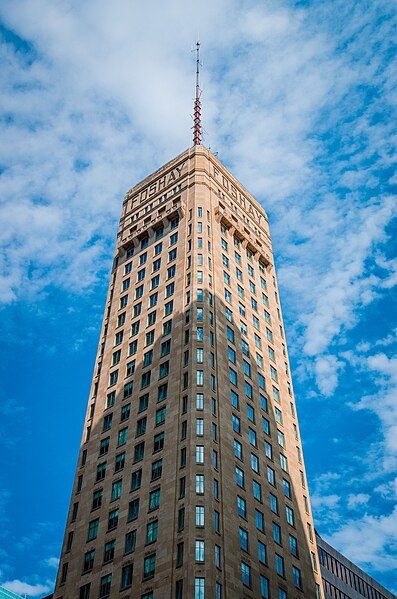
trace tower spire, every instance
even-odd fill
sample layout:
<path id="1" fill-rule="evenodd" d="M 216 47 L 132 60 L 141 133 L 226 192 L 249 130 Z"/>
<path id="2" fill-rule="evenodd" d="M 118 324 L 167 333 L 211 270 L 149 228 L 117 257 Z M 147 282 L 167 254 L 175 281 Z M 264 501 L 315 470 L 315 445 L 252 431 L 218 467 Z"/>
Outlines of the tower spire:
<path id="1" fill-rule="evenodd" d="M 194 145 L 200 145 L 202 137 L 201 114 L 201 103 L 200 96 L 201 94 L 199 77 L 200 75 L 200 43 L 198 40 L 196 43 L 196 86 L 194 108 L 194 130 L 193 139 Z"/>

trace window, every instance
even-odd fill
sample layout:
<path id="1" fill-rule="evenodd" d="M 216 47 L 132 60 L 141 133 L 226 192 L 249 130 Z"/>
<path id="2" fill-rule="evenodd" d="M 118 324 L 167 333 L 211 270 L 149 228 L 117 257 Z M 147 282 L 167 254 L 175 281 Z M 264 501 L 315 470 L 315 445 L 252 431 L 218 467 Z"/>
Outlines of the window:
<path id="1" fill-rule="evenodd" d="M 272 528 L 273 538 L 276 543 L 280 545 L 282 544 L 281 535 L 281 528 L 277 523 L 273 522 L 272 524 Z"/>
<path id="2" fill-rule="evenodd" d="M 173 310 L 173 300 L 167 302 L 164 307 L 164 316 L 167 316 L 171 314 Z"/>
<path id="3" fill-rule="evenodd" d="M 196 506 L 195 513 L 195 520 L 196 526 L 204 526 L 204 506 Z"/>
<path id="4" fill-rule="evenodd" d="M 112 485 L 111 501 L 115 501 L 116 499 L 120 499 L 121 495 L 122 480 L 116 480 Z"/>
<path id="5" fill-rule="evenodd" d="M 185 514 L 185 509 L 184 507 L 180 507 L 178 511 L 178 524 L 177 528 L 178 532 L 180 532 L 184 530 Z"/>
<path id="6" fill-rule="evenodd" d="M 282 482 L 283 489 L 285 496 L 289 498 L 290 500 L 292 497 L 291 484 L 285 479 L 283 479 Z"/>
<path id="7" fill-rule="evenodd" d="M 121 590 L 123 590 L 131 586 L 132 585 L 133 573 L 133 567 L 132 563 L 122 567 L 121 580 Z"/>
<path id="8" fill-rule="evenodd" d="M 153 453 L 157 452 L 162 450 L 164 446 L 164 432 L 163 432 L 154 436 L 154 442 Z"/>
<path id="9" fill-rule="evenodd" d="M 197 386 L 203 386 L 204 382 L 204 371 L 200 370 L 197 370 L 196 373 L 196 382 Z"/>
<path id="10" fill-rule="evenodd" d="M 298 557 L 298 545 L 297 540 L 293 535 L 289 534 L 289 541 L 290 551 L 293 556 Z"/>
<path id="11" fill-rule="evenodd" d="M 128 435 L 128 427 L 121 429 L 118 434 L 118 446 L 120 446 L 126 443 Z"/>
<path id="12" fill-rule="evenodd" d="M 118 377 L 118 370 L 116 370 L 110 373 L 109 382 L 109 386 L 115 385 L 117 383 Z"/>
<path id="13" fill-rule="evenodd" d="M 249 550 L 248 536 L 248 532 L 244 529 L 240 527 L 239 530 L 240 548 L 248 552 Z"/>
<path id="14" fill-rule="evenodd" d="M 268 419 L 264 417 L 262 417 L 262 429 L 265 434 L 270 435 L 270 423 Z"/>
<path id="15" fill-rule="evenodd" d="M 246 503 L 245 499 L 239 496 L 237 496 L 237 509 L 238 515 L 246 519 Z"/>
<path id="16" fill-rule="evenodd" d="M 302 587 L 302 581 L 301 572 L 297 567 L 293 566 L 292 567 L 292 576 L 295 588 L 301 589 Z"/>
<path id="17" fill-rule="evenodd" d="M 123 388 L 123 399 L 125 399 L 131 396 L 133 391 L 133 382 L 129 382 L 125 384 Z"/>
<path id="18" fill-rule="evenodd" d="M 144 373 L 143 372 L 141 379 L 141 389 L 143 389 L 149 386 L 150 385 L 151 377 L 151 371 L 149 371 Z"/>
<path id="19" fill-rule="evenodd" d="M 154 542 L 157 541 L 158 535 L 158 521 L 156 520 L 147 524 L 146 533 L 146 544 L 149 544 Z"/>
<path id="20" fill-rule="evenodd" d="M 139 331 L 140 325 L 139 321 L 132 323 L 131 328 L 131 336 L 133 336 L 137 335 Z M 136 353 L 137 347 L 137 341 L 132 342 L 134 343 L 130 343 L 129 348 L 129 354 L 132 355 Z"/>
<path id="21" fill-rule="evenodd" d="M 160 504 L 160 489 L 152 490 L 149 494 L 149 509 L 150 511 L 158 508 Z"/>
<path id="22" fill-rule="evenodd" d="M 238 441 L 235 438 L 234 441 L 234 454 L 238 459 L 242 460 L 242 444 Z"/>
<path id="23" fill-rule="evenodd" d="M 294 526 L 294 513 L 292 509 L 288 506 L 286 506 L 286 518 L 288 523 L 292 526 Z"/>
<path id="24" fill-rule="evenodd" d="M 159 426 L 165 422 L 166 412 L 166 407 L 161 407 L 163 408 L 159 408 L 156 412 L 155 419 L 155 425 L 158 426 Z"/>
<path id="25" fill-rule="evenodd" d="M 204 599 L 205 597 L 204 593 L 205 585 L 205 579 L 203 578 L 197 578 L 196 576 L 195 581 L 195 592 L 194 599 Z"/>
<path id="26" fill-rule="evenodd" d="M 185 543 L 181 542 L 177 544 L 177 567 L 179 567 L 183 565 L 184 557 L 184 544 Z"/>
<path id="27" fill-rule="evenodd" d="M 200 445 L 197 445 L 195 454 L 196 464 L 203 464 L 204 462 L 204 446 Z"/>
<path id="28" fill-rule="evenodd" d="M 263 513 L 256 509 L 255 512 L 255 520 L 256 526 L 259 531 L 264 533 L 265 532 L 264 521 L 264 517 Z"/>
<path id="29" fill-rule="evenodd" d="M 87 537 L 87 541 L 90 541 L 96 538 L 98 533 L 99 525 L 99 520 L 98 518 L 89 522 Z"/>
<path id="30" fill-rule="evenodd" d="M 139 413 L 147 409 L 149 401 L 149 394 L 147 393 L 139 397 L 139 402 L 138 411 Z"/>
<path id="31" fill-rule="evenodd" d="M 119 509 L 117 508 L 115 509 L 110 511 L 108 515 L 108 531 L 115 529 L 117 527 L 119 515 Z"/>
<path id="32" fill-rule="evenodd" d="M 108 575 L 101 577 L 100 582 L 99 597 L 101 598 L 106 597 L 110 595 L 112 576 L 113 575 L 109 574 Z"/>
<path id="33" fill-rule="evenodd" d="M 105 462 L 98 464 L 96 471 L 96 482 L 98 482 L 104 479 L 106 474 L 106 462 Z"/>
<path id="34" fill-rule="evenodd" d="M 199 436 L 203 436 L 204 434 L 204 419 L 200 418 L 196 418 L 196 435 Z"/>
<path id="35" fill-rule="evenodd" d="M 266 441 L 264 443 L 265 453 L 266 457 L 271 460 L 273 459 L 272 452 L 272 445 Z"/>
<path id="36" fill-rule="evenodd" d="M 121 422 L 127 421 L 130 415 L 131 404 L 127 404 L 121 407 L 121 414 L 120 418 Z"/>
<path id="37" fill-rule="evenodd" d="M 108 451 L 109 447 L 109 443 L 110 437 L 106 437 L 106 438 L 101 440 L 100 445 L 99 455 L 105 455 Z"/>
<path id="38" fill-rule="evenodd" d="M 251 467 L 253 471 L 259 474 L 259 459 L 255 454 L 251 453 L 250 458 L 251 463 Z"/>
<path id="39" fill-rule="evenodd" d="M 270 494 L 269 497 L 269 502 L 270 508 L 273 513 L 278 514 L 278 502 L 277 497 L 272 494 Z"/>
<path id="40" fill-rule="evenodd" d="M 251 405 L 247 403 L 246 409 L 248 420 L 249 420 L 254 423 L 255 423 L 255 411 L 252 405 Z"/>
<path id="41" fill-rule="evenodd" d="M 237 372 L 231 368 L 229 366 L 229 379 L 232 384 L 236 386 L 237 386 Z"/>
<path id="42" fill-rule="evenodd" d="M 237 466 L 235 467 L 236 483 L 239 487 L 244 488 L 244 471 L 240 468 Z"/>
<path id="43" fill-rule="evenodd" d="M 202 495 L 203 493 L 204 495 L 204 475 L 198 474 L 196 474 L 196 494 Z"/>
<path id="44" fill-rule="evenodd" d="M 196 396 L 196 410 L 200 410 L 200 411 L 204 409 L 204 394 L 200 393 L 197 393 Z"/>
<path id="45" fill-rule="evenodd" d="M 144 579 L 148 579 L 153 577 L 155 573 L 156 554 L 152 554 L 150 555 L 145 557 L 144 560 L 144 566 L 143 575 Z"/>
<path id="46" fill-rule="evenodd" d="M 286 456 L 282 454 L 280 454 L 280 465 L 282 469 L 286 472 L 288 472 L 288 462 Z"/>
<path id="47" fill-rule="evenodd" d="M 161 459 L 152 463 L 151 472 L 151 481 L 156 480 L 160 478 L 162 474 L 162 467 L 163 463 L 162 459 Z"/>
<path id="48" fill-rule="evenodd" d="M 266 545 L 261 541 L 259 540 L 257 541 L 258 545 L 257 544 L 258 552 L 258 558 L 261 563 L 266 564 L 267 564 L 267 554 Z"/>
<path id="49" fill-rule="evenodd" d="M 139 514 L 139 498 L 137 498 L 129 502 L 128 508 L 128 512 L 127 521 L 131 521 L 137 519 Z"/>
<path id="50" fill-rule="evenodd" d="M 245 562 L 241 562 L 241 579 L 244 585 L 248 587 L 251 587 L 251 567 L 247 564 Z"/>
<path id="51" fill-rule="evenodd" d="M 284 561 L 283 557 L 278 554 L 275 554 L 275 559 L 276 571 L 279 575 L 284 577 L 285 575 L 285 570 Z"/>
<path id="52" fill-rule="evenodd" d="M 195 543 L 195 558 L 196 562 L 204 562 L 204 541 L 202 540 L 196 540 Z"/>
<path id="53" fill-rule="evenodd" d="M 150 290 L 154 290 L 159 286 L 160 280 L 160 275 L 155 275 L 155 276 L 151 278 L 150 285 Z M 150 307 L 150 302 L 149 305 Z"/>
<path id="54" fill-rule="evenodd" d="M 159 369 L 159 377 L 160 379 L 165 377 L 168 376 L 169 372 L 169 361 L 167 361 L 162 363 L 161 362 Z"/>
<path id="55" fill-rule="evenodd" d="M 83 567 L 83 572 L 87 572 L 93 569 L 95 554 L 95 550 L 91 550 L 87 552 L 86 552 L 84 556 Z"/>
<path id="56" fill-rule="evenodd" d="M 260 575 L 260 584 L 261 598 L 265 599 L 269 599 L 270 597 L 270 593 L 269 580 L 265 577 L 262 575 Z"/>
<path id="57" fill-rule="evenodd" d="M 134 461 L 137 462 L 143 459 L 144 455 L 144 447 L 145 443 L 143 440 L 142 442 L 134 446 Z"/>
<path id="58" fill-rule="evenodd" d="M 123 453 L 116 455 L 115 462 L 115 472 L 119 472 L 120 471 L 124 468 L 125 462 L 125 454 L 123 451 Z"/>
<path id="59" fill-rule="evenodd" d="M 214 531 L 220 533 L 220 513 L 216 510 L 214 510 L 213 520 L 214 526 Z"/>
<path id="60" fill-rule="evenodd" d="M 131 491 L 134 491 L 140 488 L 142 479 L 142 468 L 138 470 L 134 471 L 131 476 Z"/>
<path id="61" fill-rule="evenodd" d="M 249 440 L 252 446 L 257 447 L 257 439 L 256 432 L 251 428 L 249 428 Z"/>
<path id="62" fill-rule="evenodd" d="M 257 481 L 253 481 L 252 483 L 253 493 L 254 498 L 261 502 L 262 500 L 262 491 L 261 486 Z"/>
<path id="63" fill-rule="evenodd" d="M 79 599 L 89 599 L 91 583 L 88 583 L 80 587 L 79 595 Z"/>
<path id="64" fill-rule="evenodd" d="M 103 562 L 105 563 L 110 561 L 113 560 L 114 556 L 116 540 L 111 540 L 105 544 Z"/>
<path id="65" fill-rule="evenodd" d="M 221 547 L 215 544 L 214 549 L 214 558 L 215 566 L 220 569 L 221 567 Z"/>
<path id="66" fill-rule="evenodd" d="M 238 433 L 242 432 L 241 431 L 240 418 L 234 414 L 232 414 L 232 420 L 233 430 Z"/>
<path id="67" fill-rule="evenodd" d="M 236 392 L 232 390 L 230 390 L 230 393 L 231 403 L 234 408 L 239 409 L 239 398 Z"/>
<path id="68" fill-rule="evenodd" d="M 267 473 L 267 479 L 269 483 L 273 486 L 276 486 L 276 481 L 275 470 L 273 469 L 269 466 L 266 467 Z"/>

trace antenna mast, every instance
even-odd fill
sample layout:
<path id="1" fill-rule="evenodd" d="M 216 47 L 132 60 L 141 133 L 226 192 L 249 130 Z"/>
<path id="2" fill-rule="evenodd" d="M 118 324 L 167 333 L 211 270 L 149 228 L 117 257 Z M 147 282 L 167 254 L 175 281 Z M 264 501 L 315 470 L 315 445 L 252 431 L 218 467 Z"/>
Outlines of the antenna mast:
<path id="1" fill-rule="evenodd" d="M 201 114 L 201 102 L 200 98 L 201 92 L 199 84 L 200 66 L 200 43 L 201 42 L 197 41 L 196 46 L 196 87 L 194 107 L 194 132 L 193 137 L 194 145 L 200 145 L 202 137 Z"/>

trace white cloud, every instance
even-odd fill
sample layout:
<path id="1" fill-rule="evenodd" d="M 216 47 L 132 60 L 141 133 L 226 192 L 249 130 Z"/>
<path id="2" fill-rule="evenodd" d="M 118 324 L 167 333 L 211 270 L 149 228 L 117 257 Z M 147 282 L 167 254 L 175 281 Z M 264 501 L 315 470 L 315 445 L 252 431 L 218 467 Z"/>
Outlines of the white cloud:
<path id="1" fill-rule="evenodd" d="M 9 590 L 21 595 L 25 595 L 29 597 L 36 597 L 44 593 L 48 593 L 53 587 L 48 584 L 39 584 L 41 583 L 34 584 L 30 584 L 17 579 L 8 581 L 2 583 L 2 586 Z"/>
<path id="2" fill-rule="evenodd" d="M 386 471 L 393 472 L 397 465 L 397 354 L 390 357 L 383 353 L 368 356 L 364 360 L 365 366 L 374 375 L 374 383 L 378 389 L 377 393 L 364 396 L 356 403 L 351 404 L 354 410 L 370 410 L 374 412 L 380 420 L 385 439 L 384 450 L 384 461 L 383 466 Z"/>
<path id="3" fill-rule="evenodd" d="M 371 516 L 366 514 L 361 519 L 349 520 L 333 534 L 325 537 L 328 542 L 339 550 L 351 560 L 364 568 L 369 565 L 379 571 L 392 571 L 397 569 L 397 557 L 395 550 L 397 543 L 397 508 L 395 508 L 392 513 L 378 517 Z"/>
<path id="4" fill-rule="evenodd" d="M 52 557 L 45 559 L 44 562 L 49 567 L 57 569 L 59 565 L 59 558 L 55 557 Z"/>
<path id="5" fill-rule="evenodd" d="M 366 504 L 370 498 L 369 494 L 362 493 L 358 493 L 356 494 L 349 494 L 348 497 L 348 508 L 350 509 L 354 509 L 358 507 L 361 509 L 361 506 Z"/>

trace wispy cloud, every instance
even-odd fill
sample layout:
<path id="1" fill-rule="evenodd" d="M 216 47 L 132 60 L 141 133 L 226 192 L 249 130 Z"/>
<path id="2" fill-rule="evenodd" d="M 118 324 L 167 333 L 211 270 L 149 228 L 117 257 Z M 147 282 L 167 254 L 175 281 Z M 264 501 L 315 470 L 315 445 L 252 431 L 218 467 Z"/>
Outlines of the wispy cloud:
<path id="1" fill-rule="evenodd" d="M 36 597 L 45 593 L 47 593 L 52 589 L 52 585 L 47 583 L 41 584 L 43 583 L 30 584 L 20 580 L 16 579 L 8 581 L 2 583 L 2 586 L 9 590 L 21 595 L 25 595 L 29 597 Z"/>

